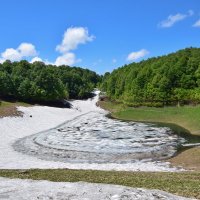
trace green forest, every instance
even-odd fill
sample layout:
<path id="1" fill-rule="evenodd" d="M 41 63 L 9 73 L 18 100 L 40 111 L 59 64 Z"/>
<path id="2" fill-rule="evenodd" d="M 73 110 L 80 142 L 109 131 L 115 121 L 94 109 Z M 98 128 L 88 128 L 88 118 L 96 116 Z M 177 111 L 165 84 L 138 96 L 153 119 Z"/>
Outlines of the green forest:
<path id="1" fill-rule="evenodd" d="M 107 96 L 112 100 L 132 106 L 156 106 L 190 104 L 196 104 L 200 103 L 200 48 L 187 48 L 165 56 L 151 58 L 137 63 L 132 63 L 119 68 L 110 73 L 105 73 L 103 78 L 99 75 L 92 71 L 78 67 L 71 67 L 64 65 L 59 67 L 52 65 L 47 65 L 42 62 L 38 62 L 30 63 L 24 60 L 17 62 L 6 61 L 0 65 L 0 98 L 11 98 L 27 102 L 53 102 L 65 99 L 83 99 L 89 97 L 93 89 L 101 82 L 101 90 L 106 92 Z"/>
<path id="2" fill-rule="evenodd" d="M 171 105 L 192 104 L 196 104 L 200 103 L 200 48 L 187 48 L 165 56 L 151 58 L 141 62 L 137 63 L 133 63 L 124 66 L 115 70 L 111 73 L 106 73 L 103 78 L 101 86 L 101 89 L 106 92 L 107 96 L 112 100 L 126 104 L 132 106 L 158 106 Z"/>
<path id="3" fill-rule="evenodd" d="M 19 62 L 6 61 L 2 64 L 0 64 L 0 98 L 10 98 L 27 102 L 53 102 L 58 101 L 64 99 L 80 99 L 87 98 L 100 80 L 100 76 L 94 72 L 89 70 L 76 67 L 62 66 L 59 67 L 51 65 L 46 65 L 42 62 L 35 62 L 32 64 L 27 61 L 23 60 Z"/>

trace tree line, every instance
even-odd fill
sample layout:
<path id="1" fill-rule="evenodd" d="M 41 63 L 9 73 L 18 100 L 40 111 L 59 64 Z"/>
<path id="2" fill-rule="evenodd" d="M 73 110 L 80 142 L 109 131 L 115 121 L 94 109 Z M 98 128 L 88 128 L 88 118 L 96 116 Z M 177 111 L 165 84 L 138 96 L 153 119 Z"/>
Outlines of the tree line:
<path id="1" fill-rule="evenodd" d="M 53 102 L 58 101 L 64 99 L 80 99 L 87 98 L 100 80 L 102 78 L 94 72 L 87 69 L 83 69 L 78 67 L 71 67 L 63 65 L 59 67 L 51 65 L 47 65 L 42 62 L 35 62 L 31 64 L 27 61 L 23 60 L 19 62 L 12 62 L 8 60 L 1 64 L 0 65 L 0 98 L 13 98 L 19 100 L 31 102 Z"/>
<path id="2" fill-rule="evenodd" d="M 151 58 L 141 62 L 137 63 L 133 63 L 124 66 L 115 70 L 111 73 L 106 73 L 103 78 L 101 85 L 101 89 L 106 92 L 108 96 L 113 100 L 121 102 L 133 106 L 139 106 L 143 105 L 150 106 L 159 106 L 179 104 L 200 103 L 200 48 L 187 48 L 164 56 Z"/>

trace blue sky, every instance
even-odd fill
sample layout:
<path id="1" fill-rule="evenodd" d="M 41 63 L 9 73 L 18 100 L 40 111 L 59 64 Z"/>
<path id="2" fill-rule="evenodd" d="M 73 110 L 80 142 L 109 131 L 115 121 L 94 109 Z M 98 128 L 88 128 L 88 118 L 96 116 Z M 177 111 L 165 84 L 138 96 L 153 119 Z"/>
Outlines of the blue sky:
<path id="1" fill-rule="evenodd" d="M 15 60 L 26 59 L 30 61 L 40 59 L 45 62 L 59 65 L 64 63 L 76 66 L 80 66 L 94 70 L 99 73 L 103 73 L 107 71 L 111 71 L 115 68 L 131 62 L 136 62 L 149 57 L 163 55 L 189 46 L 200 47 L 200 0 L 112 0 L 103 0 L 99 1 L 91 0 L 1 0 L 0 3 L 1 10 L 0 15 L 1 33 L 0 42 L 0 61 L 2 62 L 7 59 Z"/>

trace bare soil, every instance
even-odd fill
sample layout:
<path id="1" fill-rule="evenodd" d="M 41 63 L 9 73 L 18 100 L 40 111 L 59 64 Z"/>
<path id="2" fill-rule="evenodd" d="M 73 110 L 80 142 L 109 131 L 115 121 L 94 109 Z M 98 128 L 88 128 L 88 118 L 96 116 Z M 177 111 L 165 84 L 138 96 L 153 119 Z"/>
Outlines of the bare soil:
<path id="1" fill-rule="evenodd" d="M 0 118 L 7 117 L 14 117 L 18 116 L 22 117 L 23 115 L 23 113 L 17 110 L 17 108 L 15 104 L 9 106 L 5 106 L 1 107 L 0 105 Z"/>
<path id="2" fill-rule="evenodd" d="M 185 169 L 197 171 L 200 171 L 200 147 L 193 147 L 195 148 L 191 148 L 182 152 L 176 156 L 168 160 L 173 166 L 181 166 Z"/>

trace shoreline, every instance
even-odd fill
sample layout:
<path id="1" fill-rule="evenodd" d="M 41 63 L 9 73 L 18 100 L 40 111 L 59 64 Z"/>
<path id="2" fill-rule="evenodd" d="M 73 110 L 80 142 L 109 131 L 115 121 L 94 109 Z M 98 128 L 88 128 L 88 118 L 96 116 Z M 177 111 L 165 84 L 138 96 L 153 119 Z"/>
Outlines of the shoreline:
<path id="1" fill-rule="evenodd" d="M 45 106 L 26 106 L 20 105 L 16 108 L 23 113 L 23 117 L 16 117 L 12 116 L 0 118 L 0 129 L 2 130 L 0 134 L 2 139 L 1 141 L 0 154 L 0 169 L 19 169 L 42 168 L 64 168 L 71 167 L 64 163 L 52 161 L 46 161 L 17 152 L 12 148 L 12 144 L 19 139 L 35 134 L 48 129 L 53 128 L 61 124 L 66 121 L 92 110 L 96 108 L 95 103 L 93 106 L 93 101 L 97 101 L 94 99 L 92 102 L 89 98 L 88 100 L 84 101 L 77 100 L 73 102 L 73 108 L 71 109 L 56 108 Z"/>
<path id="2" fill-rule="evenodd" d="M 178 128 L 181 129 L 185 136 L 187 137 L 187 135 L 194 137 L 198 137 L 200 141 L 200 130 L 195 131 L 191 131 L 189 130 L 185 127 L 179 124 L 171 122 L 161 121 L 145 120 L 126 119 L 118 117 L 119 116 L 114 115 L 115 111 L 116 112 L 124 111 L 122 110 L 118 110 L 114 111 L 111 109 L 106 108 L 106 106 L 104 106 L 99 102 L 107 102 L 105 101 L 98 101 L 96 105 L 103 109 L 109 112 L 108 116 L 114 119 L 126 121 L 132 121 L 142 123 L 150 123 L 155 124 L 161 127 L 163 127 L 163 126 L 171 128 L 173 130 Z M 124 110 L 127 109 L 124 106 Z M 134 109 L 138 109 L 140 108 L 136 108 Z M 111 103 L 113 102 L 108 102 Z M 131 107 L 126 107 L 129 108 Z M 177 130 L 176 131 L 177 133 Z"/>
<path id="3" fill-rule="evenodd" d="M 164 161 L 169 162 L 172 167 L 178 167 L 182 166 L 184 169 L 189 170 L 200 171 L 200 158 L 197 157 L 200 153 L 200 146 L 195 146 L 197 147 L 188 146 L 190 147 L 181 147 L 177 152 L 177 153 L 170 158 Z M 150 123 L 154 124 L 159 127 L 168 127 L 176 134 L 183 137 L 184 138 L 191 144 L 199 143 L 200 141 L 200 135 L 192 134 L 189 130 L 184 127 L 180 126 L 179 124 L 166 122 L 160 122 L 140 120 L 129 119 L 125 119 L 118 117 L 113 114 L 118 111 L 113 111 L 109 109 L 107 109 L 102 105 L 102 101 L 98 101 L 97 104 L 99 107 L 109 112 L 108 117 L 110 117 L 114 119 L 125 121 L 131 121 L 143 123 Z M 195 161 L 196 162 L 192 162 L 191 158 Z M 195 159 L 194 157 L 195 154 Z"/>
<path id="4" fill-rule="evenodd" d="M 33 169 L 21 168 L 17 170 L 12 168 L 6 170 L 5 167 L 0 169 L 0 176 L 7 177 L 12 179 L 16 178 L 25 179 L 44 180 L 48 180 L 56 182 L 64 181 L 71 182 L 75 182 L 84 181 L 94 183 L 101 183 L 122 185 L 126 186 L 135 187 L 154 189 L 158 189 L 166 191 L 174 194 L 192 198 L 200 198 L 199 193 L 199 178 L 200 174 L 198 171 L 190 172 L 192 171 L 187 172 L 183 171 L 177 172 L 146 172 L 138 170 L 134 172 L 132 171 L 124 171 L 123 169 L 119 169 L 119 171 L 114 170 L 110 171 L 107 167 L 105 171 L 99 170 L 90 170 L 82 169 L 78 170 L 74 169 L 70 169 L 65 166 L 59 168 L 57 164 L 53 167 L 52 163 L 45 161 L 45 167 L 42 169 Z M 34 109 L 36 112 L 39 107 L 28 109 L 23 110 L 25 114 L 23 121 L 28 115 L 27 122 L 28 122 L 40 117 L 38 122 L 42 122 L 44 117 L 46 122 L 46 116 L 45 114 L 48 110 L 48 116 L 52 116 L 52 122 L 50 118 L 51 123 L 55 123 L 54 116 L 62 116 L 63 110 L 62 112 L 58 111 L 61 109 L 55 109 L 44 107 L 41 112 L 37 113 L 37 112 L 32 113 Z M 76 104 L 77 109 L 73 110 L 77 113 L 87 110 L 85 107 L 85 101 L 83 105 Z M 69 114 L 74 114 L 68 111 L 63 115 L 63 119 Z M 15 119 L 12 118 L 14 124 L 15 120 L 19 129 L 19 123 L 17 118 Z M 25 157 L 21 157 L 21 161 L 24 162 Z M 33 114 L 33 118 L 29 118 L 30 114 Z M 33 167 L 34 161 L 31 166 Z M 38 162 L 38 160 L 32 159 L 34 160 Z M 89 108 L 91 109 L 91 104 Z M 34 127 L 30 127 L 31 129 Z"/>
<path id="5" fill-rule="evenodd" d="M 97 102 L 97 106 L 107 111 L 111 114 L 113 118 L 121 120 L 132 121 L 146 123 L 147 123 L 166 124 L 167 126 L 170 125 L 174 125 L 179 127 L 189 134 L 195 136 L 200 137 L 200 125 L 198 130 L 198 127 L 197 130 L 191 130 L 191 127 L 188 126 L 188 124 L 184 125 L 183 124 L 179 122 L 179 123 L 172 121 L 168 119 L 167 120 L 165 119 L 163 120 L 162 118 L 158 120 L 149 120 L 150 117 L 146 119 L 131 119 L 120 117 L 115 114 L 116 113 L 119 115 L 120 112 L 127 111 L 133 111 L 129 109 L 133 109 L 135 111 L 139 111 L 140 113 L 145 112 L 145 114 L 148 114 L 147 110 L 148 111 L 156 113 L 164 113 L 162 112 L 167 110 L 165 109 L 173 109 L 173 110 L 177 109 L 176 112 L 182 108 L 200 108 L 200 106 L 193 107 L 193 106 L 174 107 L 165 107 L 161 108 L 153 107 L 137 107 L 139 108 L 129 107 L 121 103 L 104 100 L 100 100 Z M 159 109 L 164 109 L 161 111 L 159 111 Z M 178 113 L 174 113 L 172 114 L 176 114 Z M 200 119 L 200 114 L 199 117 Z"/>
<path id="6" fill-rule="evenodd" d="M 163 122 L 149 121 L 136 120 L 126 119 L 119 118 L 115 116 L 112 115 L 112 113 L 110 113 L 106 116 L 112 119 L 114 119 L 129 122 L 135 122 L 148 124 L 152 124 L 153 126 L 160 127 L 166 127 L 170 128 L 173 132 L 174 133 L 179 136 L 184 137 L 182 138 L 186 139 L 189 144 L 198 144 L 200 141 L 200 135 L 195 135 L 190 132 L 190 131 L 179 125 L 174 123 Z M 199 145 L 200 147 L 200 144 Z"/>
<path id="7" fill-rule="evenodd" d="M 98 99 L 98 96 L 93 99 L 89 99 L 86 101 L 77 101 L 79 100 L 73 102 L 73 109 L 66 109 L 47 107 L 36 106 L 34 107 L 19 107 L 20 111 L 24 112 L 24 118 L 5 118 L 1 119 L 0 128 L 3 130 L 2 135 L 4 139 L 1 148 L 2 150 L 0 154 L 0 169 L 16 169 L 45 168 L 60 168 L 83 169 L 113 170 L 136 171 L 179 171 L 179 168 L 174 168 L 170 166 L 168 162 L 148 162 L 147 161 L 145 165 L 142 161 L 139 161 L 133 165 L 128 164 L 130 163 L 104 164 L 93 163 L 79 165 L 66 162 L 66 163 L 55 161 L 46 160 L 42 160 L 34 156 L 27 155 L 27 154 L 15 151 L 12 146 L 18 139 L 26 138 L 31 135 L 42 132 L 49 129 L 54 128 L 66 121 L 70 120 L 85 113 L 88 113 L 88 111 L 96 111 L 105 114 L 109 113 L 95 105 Z M 6 153 L 6 157 L 4 156 Z"/>
<path id="8" fill-rule="evenodd" d="M 10 145 L 14 143 L 18 138 L 23 138 L 31 135 L 45 130 L 49 130 L 49 128 L 54 128 L 58 125 L 62 123 L 80 115 L 94 110 L 102 112 L 106 114 L 107 112 L 99 107 L 100 108 L 96 107 L 97 98 L 96 96 L 94 100 L 90 99 L 86 101 L 73 101 L 74 108 L 65 110 L 57 108 L 45 107 L 35 106 L 37 107 L 19 107 L 19 110 L 24 113 L 24 118 L 5 118 L 1 119 L 0 127 L 1 127 L 3 131 L 2 136 L 4 135 L 4 142 L 1 148 L 2 150 L 0 158 L 1 162 L 0 169 L 6 168 L 11 169 L 24 168 L 47 168 L 47 166 L 57 167 L 62 168 L 68 167 L 73 168 L 77 168 L 77 166 L 67 163 L 65 164 L 57 162 L 45 161 L 38 163 L 38 158 L 34 157 L 30 157 L 26 154 L 22 154 L 13 150 Z M 101 166 L 102 169 L 112 169 L 116 168 L 134 171 L 139 169 L 143 171 L 147 169 L 140 162 L 139 162 L 134 167 L 134 169 L 127 165 L 123 165 L 123 167 L 117 165 L 115 166 L 111 165 L 107 166 Z M 168 171 L 168 169 L 163 169 L 164 167 L 158 164 L 154 163 L 149 163 L 150 168 L 152 171 L 160 171 L 158 170 Z M 91 165 L 90 168 L 93 169 L 98 166 Z M 5 157 L 4 154 L 5 150 L 9 156 Z M 79 167 L 86 169 L 84 165 Z M 156 170 L 154 169 L 155 165 L 157 166 Z M 17 157 L 21 158 L 16 160 L 16 156 Z M 164 161 L 168 161 L 166 157 Z M 176 165 L 176 167 L 180 165 Z M 26 160 L 26 162 L 23 161 Z"/>

